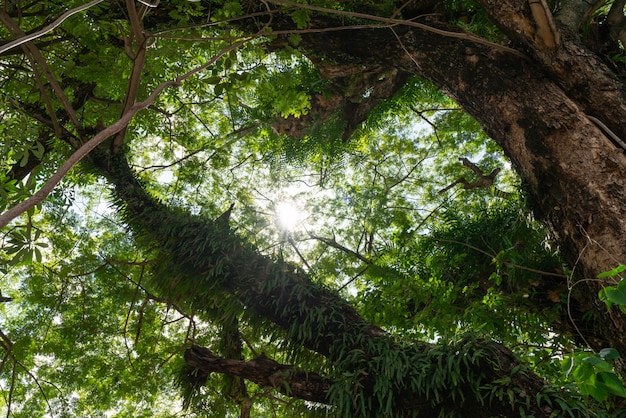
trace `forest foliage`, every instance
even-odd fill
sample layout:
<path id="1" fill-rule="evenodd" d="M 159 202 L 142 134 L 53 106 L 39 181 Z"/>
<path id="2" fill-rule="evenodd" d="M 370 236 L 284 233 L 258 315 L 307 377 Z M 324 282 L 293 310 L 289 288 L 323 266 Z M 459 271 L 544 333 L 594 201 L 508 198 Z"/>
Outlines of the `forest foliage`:
<path id="1" fill-rule="evenodd" d="M 209 17 L 199 2 L 172 0 L 168 6 L 126 2 L 145 12 L 146 37 L 141 44 L 128 7 L 121 2 L 102 2 L 72 17 L 34 41 L 0 54 L 0 184 L 0 209 L 4 211 L 35 193 L 76 148 L 119 119 L 130 95 L 144 101 L 161 83 L 191 74 L 165 90 L 122 130 L 124 158 L 129 162 L 119 176 L 104 174 L 116 160 L 99 149 L 73 168 L 46 199 L 17 218 L 0 232 L 0 291 L 11 300 L 0 302 L 0 406 L 7 416 L 231 416 L 250 408 L 253 416 L 366 415 L 373 405 L 353 383 L 360 377 L 297 342 L 311 331 L 304 327 L 287 330 L 257 315 L 229 291 L 228 261 L 214 260 L 206 272 L 207 259 L 228 245 L 244 248 L 242 264 L 275 260 L 290 273 L 307 275 L 316 287 L 346 300 L 362 317 L 391 335 L 376 350 L 393 353 L 385 344 L 401 344 L 413 358 L 380 358 L 376 369 L 389 375 L 373 390 L 382 411 L 391 411 L 393 385 L 422 390 L 429 399 L 462 397 L 482 390 L 480 376 L 461 375 L 462 363 L 489 364 L 489 340 L 504 344 L 549 384 L 545 403 L 557 400 L 564 411 L 618 411 L 626 391 L 611 365 L 619 356 L 611 347 L 594 354 L 565 322 L 568 306 L 567 278 L 573 271 L 559 256 L 559 248 L 529 210 L 525 188 L 500 150 L 472 118 L 429 82 L 411 77 L 392 99 L 379 103 L 345 141 L 346 121 L 331 108 L 338 92 L 300 49 L 297 30 L 283 42 L 270 23 L 257 19 L 258 34 L 234 23 L 251 13 L 248 1 L 213 1 Z M 200 387 L 188 385 L 195 372 L 186 368 L 183 352 L 195 343 L 225 358 L 240 360 L 264 357 L 330 378 L 329 406 L 291 398 L 288 388 L 270 388 L 219 373 L 210 374 Z M 82 1 L 3 5 L 0 38 L 6 42 L 44 27 Z M 471 1 L 447 1 L 445 7 L 467 29 L 496 43 L 501 36 Z M 346 24 L 366 23 L 352 11 L 394 17 L 396 2 L 315 2 L 311 4 L 344 12 Z M 598 297 L 609 305 L 624 305 L 623 267 L 608 273 L 617 281 Z M 490 187 L 447 187 L 463 177 L 468 185 L 481 178 L 460 159 L 467 158 L 483 175 L 501 169 Z M 282 10 L 304 31 L 315 11 L 283 5 Z M 353 97 L 362 80 L 356 73 L 343 84 L 342 96 Z M 194 242 L 205 222 L 216 225 L 230 206 L 226 223 Z M 489 396 L 514 399 L 505 380 Z M 294 209 L 290 229 L 279 216 L 281 204 Z M 303 133 L 288 135 L 282 128 L 305 121 Z M 153 203 L 140 211 L 130 201 L 138 196 Z M 313 103 L 328 103 L 329 114 L 313 113 Z M 199 265 L 176 264 L 192 253 Z M 322 310 L 305 314 L 318 318 L 332 310 Z M 269 9 L 286 2 L 260 2 Z M 345 362 L 366 361 L 345 356 Z"/>

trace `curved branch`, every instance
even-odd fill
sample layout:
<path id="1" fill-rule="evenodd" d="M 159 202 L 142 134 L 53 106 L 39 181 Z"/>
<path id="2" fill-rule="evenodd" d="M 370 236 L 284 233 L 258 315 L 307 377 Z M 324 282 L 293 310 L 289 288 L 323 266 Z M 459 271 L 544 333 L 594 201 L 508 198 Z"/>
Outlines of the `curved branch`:
<path id="1" fill-rule="evenodd" d="M 71 16 L 87 9 L 104 1 L 105 0 L 94 0 L 83 5 L 67 11 L 64 13 L 49 25 L 38 31 L 10 42 L 0 47 L 0 54 L 15 47 L 38 38 L 58 27 L 60 24 Z"/>

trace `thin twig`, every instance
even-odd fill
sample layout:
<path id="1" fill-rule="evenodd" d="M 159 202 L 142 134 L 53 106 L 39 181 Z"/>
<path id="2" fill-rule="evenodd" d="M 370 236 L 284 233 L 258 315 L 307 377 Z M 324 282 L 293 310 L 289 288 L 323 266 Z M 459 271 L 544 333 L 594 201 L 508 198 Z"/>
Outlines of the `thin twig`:
<path id="1" fill-rule="evenodd" d="M 372 264 L 371 260 L 357 252 L 350 249 L 340 244 L 336 241 L 334 237 L 331 239 L 322 237 L 309 233 L 309 236 L 313 239 L 323 242 L 329 246 L 351 255 L 358 259 L 367 264 Z"/>
<path id="2" fill-rule="evenodd" d="M 498 260 L 504 265 L 536 273 L 547 276 L 550 276 L 562 278 L 566 278 L 569 277 L 563 274 L 555 273 L 548 272 L 532 268 L 523 266 L 510 262 L 503 260 Z M 497 256 L 489 253 L 477 247 L 467 243 L 460 241 L 440 238 L 430 237 L 426 237 L 435 241 L 445 242 L 462 245 L 466 247 L 474 250 L 495 260 L 497 259 Z"/>
<path id="3" fill-rule="evenodd" d="M 289 244 L 290 244 L 297 254 L 301 260 L 305 265 L 306 266 L 308 271 L 311 271 L 311 267 L 304 256 L 300 252 L 291 236 L 289 236 L 288 239 Z"/>
<path id="4" fill-rule="evenodd" d="M 600 128 L 611 138 L 625 150 L 626 150 L 626 143 L 620 138 L 601 121 L 598 119 L 590 115 L 586 115 L 589 120 L 590 120 Z"/>
<path id="5" fill-rule="evenodd" d="M 339 292 L 346 288 L 346 287 L 352 283 L 361 276 L 368 270 L 370 266 L 368 265 L 367 265 L 362 269 L 353 277 L 337 289 L 337 292 Z"/>
<path id="6" fill-rule="evenodd" d="M 61 23 L 71 16 L 104 1 L 105 0 L 94 0 L 86 4 L 67 11 L 49 25 L 38 31 L 10 42 L 0 47 L 0 54 L 13 48 L 38 38 L 58 27 Z"/>

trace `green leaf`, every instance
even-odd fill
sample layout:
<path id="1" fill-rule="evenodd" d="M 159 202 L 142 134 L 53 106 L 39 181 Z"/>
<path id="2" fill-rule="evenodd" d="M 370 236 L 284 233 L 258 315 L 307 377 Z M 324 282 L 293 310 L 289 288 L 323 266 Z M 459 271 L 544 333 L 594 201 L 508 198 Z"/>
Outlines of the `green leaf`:
<path id="1" fill-rule="evenodd" d="M 561 365 L 561 369 L 565 376 L 569 376 L 573 369 L 574 362 L 571 356 L 567 356 L 562 362 Z"/>
<path id="2" fill-rule="evenodd" d="M 582 359 L 583 362 L 586 363 L 590 364 L 594 366 L 601 365 L 599 364 L 603 362 L 603 360 L 595 356 L 590 356 Z"/>
<path id="3" fill-rule="evenodd" d="M 595 374 L 593 365 L 586 362 L 583 362 L 574 368 L 572 375 L 575 380 L 579 382 L 584 382 L 591 378 Z"/>
<path id="4" fill-rule="evenodd" d="M 622 305 L 626 305 L 626 287 L 622 285 L 617 288 L 618 289 L 612 288 L 607 288 L 606 294 L 606 298 L 610 301 L 615 304 Z M 619 283 L 621 284 L 623 281 Z"/>
<path id="5" fill-rule="evenodd" d="M 606 287 L 601 289 L 598 293 L 598 298 L 607 305 L 607 309 L 611 309 L 613 305 L 613 303 L 609 298 L 608 292 L 616 290 L 614 289 L 616 288 L 612 286 L 608 286 Z"/>
<path id="6" fill-rule="evenodd" d="M 24 152 L 20 160 L 20 164 L 19 162 L 20 167 L 25 167 L 28 162 L 29 157 L 29 153 L 28 152 Z"/>
<path id="7" fill-rule="evenodd" d="M 230 1 L 225 3 L 222 9 L 222 13 L 223 13 L 225 17 L 229 18 L 237 16 L 242 14 L 243 10 L 239 2 L 240 1 Z"/>
<path id="8" fill-rule="evenodd" d="M 625 270 L 626 270 L 626 265 L 624 265 L 620 264 L 612 270 L 603 272 L 597 275 L 597 278 L 604 278 L 616 276 Z"/>
<path id="9" fill-rule="evenodd" d="M 291 16 L 298 29 L 305 29 L 309 21 L 309 16 L 308 11 L 302 8 L 300 8 L 291 14 Z"/>
<path id="10" fill-rule="evenodd" d="M 298 46 L 302 40 L 302 36 L 298 34 L 291 34 L 288 36 L 289 42 L 290 44 L 294 46 Z"/>
<path id="11" fill-rule="evenodd" d="M 222 77 L 218 76 L 212 76 L 205 79 L 203 80 L 208 84 L 219 84 L 222 79 Z"/>
<path id="12" fill-rule="evenodd" d="M 583 386 L 583 392 L 588 394 L 592 396 L 597 402 L 603 402 L 609 397 L 609 393 L 604 388 L 597 386 L 593 383 L 588 384 Z"/>
<path id="13" fill-rule="evenodd" d="M 44 146 L 41 142 L 37 141 L 35 147 L 30 150 L 37 159 L 41 159 L 43 156 L 45 151 L 45 147 Z"/>
<path id="14" fill-rule="evenodd" d="M 226 84 L 224 83 L 218 83 L 220 84 L 216 84 L 214 88 L 214 93 L 216 96 L 220 96 L 224 91 Z"/>
<path id="15" fill-rule="evenodd" d="M 605 348 L 601 350 L 600 349 L 599 356 L 602 358 L 606 360 L 614 360 L 620 358 L 619 352 L 616 349 L 612 348 Z"/>
<path id="16" fill-rule="evenodd" d="M 623 384 L 621 380 L 614 373 L 608 372 L 600 372 L 596 374 L 596 382 L 597 386 L 614 395 L 622 397 L 626 397 L 626 389 Z"/>

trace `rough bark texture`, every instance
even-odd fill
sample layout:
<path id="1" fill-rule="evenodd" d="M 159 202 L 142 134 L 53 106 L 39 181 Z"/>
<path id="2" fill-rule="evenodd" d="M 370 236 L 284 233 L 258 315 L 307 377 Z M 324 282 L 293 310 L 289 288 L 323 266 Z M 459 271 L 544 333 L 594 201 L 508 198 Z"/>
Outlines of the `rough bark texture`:
<path id="1" fill-rule="evenodd" d="M 247 379 L 263 387 L 268 387 L 277 389 L 284 394 L 312 402 L 327 403 L 327 392 L 332 382 L 318 374 L 299 370 L 293 366 L 280 364 L 262 355 L 250 361 L 233 360 L 219 357 L 206 348 L 195 345 L 185 351 L 184 357 L 187 364 L 197 370 L 201 377 L 205 378 L 211 373 L 227 374 Z"/>

